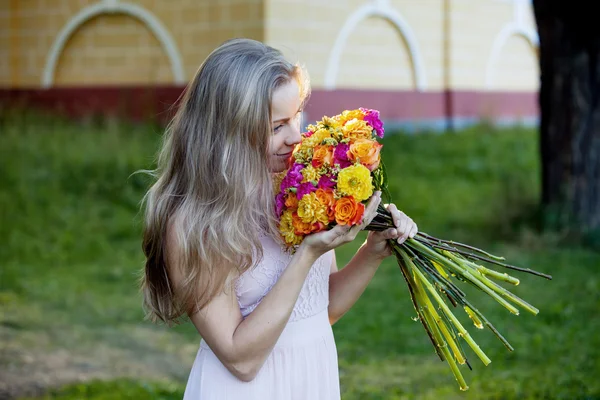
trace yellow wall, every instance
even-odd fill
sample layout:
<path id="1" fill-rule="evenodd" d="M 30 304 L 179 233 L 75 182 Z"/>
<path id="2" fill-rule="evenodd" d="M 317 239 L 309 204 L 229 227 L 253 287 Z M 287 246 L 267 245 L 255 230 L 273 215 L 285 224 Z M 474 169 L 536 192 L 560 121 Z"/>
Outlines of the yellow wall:
<path id="1" fill-rule="evenodd" d="M 441 90 L 447 87 L 462 90 L 480 90 L 486 88 L 486 74 L 494 40 L 505 25 L 514 20 L 515 7 L 511 1 L 491 0 L 389 0 L 387 4 L 405 20 L 415 37 L 421 57 L 428 90 Z M 287 57 L 304 62 L 309 71 L 314 85 L 318 87 L 325 85 L 328 61 L 338 35 L 348 18 L 369 2 L 356 0 L 268 0 L 266 43 L 285 50 Z M 347 40 L 339 65 L 335 86 L 341 88 L 414 89 L 416 85 L 411 58 L 406 45 L 398 30 L 388 19 L 381 17 L 364 18 Z M 503 47 L 498 61 L 494 65 L 490 89 L 531 91 L 537 90 L 538 72 L 536 52 L 524 38 L 512 36 Z M 532 9 L 529 5 L 524 13 L 526 26 L 535 31 Z"/>
<path id="2" fill-rule="evenodd" d="M 138 19 L 122 14 L 104 14 L 91 19 L 79 27 L 66 44 L 58 62 L 54 85 L 149 84 L 173 83 L 173 74 L 164 49 L 149 29 Z M 158 18 L 173 38 L 181 55 L 186 79 L 190 78 L 211 50 L 230 37 L 248 37 L 263 41 L 263 6 L 261 0 L 237 0 L 233 3 L 224 3 L 211 0 L 186 0 L 170 1 L 132 0 L 131 3 L 142 6 Z M 9 67 L 3 62 L 0 71 L 0 85 L 14 87 L 37 87 L 41 85 L 42 73 L 50 47 L 62 28 L 83 9 L 99 2 L 88 0 L 30 0 L 26 1 L 0 1 L 0 17 L 9 20 L 10 24 L 0 23 L 0 56 L 8 53 Z"/>
<path id="3" fill-rule="evenodd" d="M 453 0 L 451 6 L 451 61 L 452 65 L 451 86 L 466 89 L 477 89 L 485 87 L 486 79 L 486 74 L 494 40 L 506 24 L 514 20 L 514 5 L 508 1 L 492 0 L 482 1 L 460 0 Z M 492 76 L 491 89 L 500 90 L 514 90 L 533 91 L 538 89 L 538 77 L 537 52 L 528 42 L 525 38 L 512 35 L 501 49 L 500 55 L 492 67 Z M 524 13 L 526 26 L 535 31 L 536 27 L 531 6 L 528 6 L 528 12 Z"/>
<path id="4" fill-rule="evenodd" d="M 13 62 L 11 58 L 11 40 L 12 42 L 11 34 L 13 31 L 11 28 L 11 21 L 10 5 L 9 1 L 0 2 L 0 79 L 0 87 L 9 87 L 13 81 L 12 76 L 13 70 L 12 66 Z"/>
<path id="5" fill-rule="evenodd" d="M 148 30 L 144 25 L 137 20 L 125 15 L 108 15 L 95 18 L 81 27 L 74 36 L 70 39 L 61 56 L 55 76 L 55 86 L 79 85 L 83 82 L 89 84 L 114 84 L 127 83 L 131 84 L 162 83 L 170 83 L 173 79 L 169 61 L 159 42 Z"/>
<path id="6" fill-rule="evenodd" d="M 324 87 L 331 54 L 337 37 L 348 19 L 362 7 L 377 2 L 364 0 L 182 0 L 176 1 L 130 0 L 131 4 L 142 6 L 158 18 L 172 37 L 181 55 L 185 80 L 191 79 L 202 61 L 217 45 L 232 37 L 248 37 L 260 40 L 280 49 L 292 60 L 302 62 L 308 69 L 315 88 Z M 392 11 L 400 15 L 414 35 L 422 59 L 425 90 L 439 91 L 448 88 L 460 90 L 500 90 L 533 91 L 538 87 L 538 71 L 536 51 L 523 36 L 512 36 L 506 41 L 490 71 L 490 82 L 485 82 L 494 39 L 505 26 L 516 18 L 514 2 L 503 0 L 387 0 L 379 3 L 387 3 Z M 133 17 L 121 14 L 104 14 L 88 21 L 77 29 L 66 44 L 58 62 L 54 82 L 55 86 L 118 84 L 173 84 L 174 78 L 171 63 L 159 41 L 143 23 Z M 7 61 L 0 63 L 0 87 L 40 87 L 45 63 L 51 46 L 61 29 L 84 8 L 99 2 L 90 0 L 0 0 L 0 59 Z M 381 17 L 364 18 L 351 33 L 342 49 L 335 78 L 335 88 L 413 89 L 417 87 L 411 57 L 406 40 L 389 20 Z M 527 4 L 523 19 L 525 26 L 535 31 L 531 5 Z"/>
<path id="7" fill-rule="evenodd" d="M 331 0 L 327 1 L 311 0 L 270 0 L 266 18 L 267 29 L 266 34 L 266 42 L 284 51 L 288 57 L 302 61 L 308 67 L 314 86 L 324 86 L 328 62 L 338 34 L 351 14 L 369 2 L 353 0 Z M 370 17 L 362 20 L 346 41 L 339 64 L 336 87 L 346 88 L 351 87 L 387 89 L 411 89 L 415 88 L 410 58 L 402 36 L 396 27 L 386 19 Z M 441 46 L 442 33 L 441 28 L 441 2 L 437 0 L 415 1 L 406 0 L 391 2 L 409 23 L 414 33 L 422 43 L 423 61 L 431 66 L 432 90 L 442 86 L 440 65 L 435 65 L 439 58 L 437 53 Z M 297 16 L 293 22 L 288 22 L 293 16 Z M 410 19 L 420 22 L 410 24 Z"/>

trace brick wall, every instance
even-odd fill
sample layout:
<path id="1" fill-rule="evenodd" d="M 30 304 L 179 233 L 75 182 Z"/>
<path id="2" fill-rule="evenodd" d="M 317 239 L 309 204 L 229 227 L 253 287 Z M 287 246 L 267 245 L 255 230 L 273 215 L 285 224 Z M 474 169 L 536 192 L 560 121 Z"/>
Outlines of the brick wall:
<path id="1" fill-rule="evenodd" d="M 59 86 L 118 84 L 173 84 L 174 78 L 170 61 L 156 36 L 139 19 L 119 13 L 99 15 L 82 24 L 74 33 L 67 42 L 57 64 L 54 85 Z M 263 41 L 263 5 L 261 0 L 230 0 L 226 1 L 200 0 L 159 1 L 149 0 L 131 0 L 130 3 L 142 6 L 156 17 L 171 35 L 181 56 L 185 78 L 189 79 L 212 49 L 228 38 L 235 37 L 248 37 Z M 16 88 L 39 87 L 50 47 L 63 27 L 82 10 L 99 2 L 88 0 L 32 0 L 24 1 L 11 0 L 0 2 L 0 56 L 9 63 L 0 63 L 0 86 Z"/>
<path id="2" fill-rule="evenodd" d="M 377 2 L 365 0 L 187 0 L 170 1 L 131 0 L 129 2 L 143 7 L 157 17 L 172 37 L 181 56 L 185 81 L 190 79 L 209 52 L 226 39 L 243 36 L 261 40 L 282 50 L 290 59 L 304 63 L 309 70 L 314 88 L 324 87 L 331 54 L 338 34 L 348 19 L 363 6 Z M 422 72 L 429 91 L 439 91 L 448 88 L 456 90 L 502 90 L 531 92 L 537 90 L 538 76 L 536 53 L 526 38 L 514 35 L 507 40 L 491 70 L 490 86 L 486 86 L 486 76 L 494 39 L 506 24 L 515 19 L 515 7 L 512 1 L 491 0 L 389 0 L 378 2 L 387 4 L 403 19 L 413 33 L 423 64 Z M 104 14 L 91 19 L 80 26 L 67 42 L 57 64 L 54 80 L 54 86 L 82 86 L 111 84 L 138 85 L 171 84 L 175 82 L 170 60 L 156 36 L 138 19 L 122 14 Z M 99 2 L 88 0 L 0 0 L 0 59 L 8 61 L 0 63 L 0 86 L 7 88 L 40 88 L 44 68 L 50 47 L 65 24 L 85 8 Z M 350 34 L 339 59 L 335 82 L 335 88 L 396 89 L 413 90 L 416 86 L 413 65 L 405 38 L 388 18 L 372 17 L 362 20 Z M 530 4 L 526 4 L 521 17 L 527 27 L 536 31 Z"/>
<path id="3" fill-rule="evenodd" d="M 414 35 L 421 57 L 428 90 L 440 90 L 446 87 L 459 90 L 480 90 L 486 88 L 486 73 L 495 37 L 515 16 L 515 5 L 510 1 L 488 0 L 390 0 L 385 2 L 402 17 Z M 329 58 L 337 36 L 348 19 L 364 5 L 373 2 L 353 0 L 269 0 L 266 21 L 267 26 L 266 39 L 268 43 L 283 49 L 290 58 L 303 61 L 309 70 L 314 86 L 321 87 L 325 84 Z M 416 85 L 407 44 L 394 24 L 386 18 L 372 17 L 362 20 L 350 35 L 343 49 L 336 78 L 336 88 L 414 89 Z M 501 49 L 499 58 L 493 66 L 491 89 L 502 90 L 533 91 L 537 89 L 538 73 L 536 53 L 524 37 L 512 36 Z M 531 5 L 525 5 L 523 16 L 525 25 L 535 31 Z"/>

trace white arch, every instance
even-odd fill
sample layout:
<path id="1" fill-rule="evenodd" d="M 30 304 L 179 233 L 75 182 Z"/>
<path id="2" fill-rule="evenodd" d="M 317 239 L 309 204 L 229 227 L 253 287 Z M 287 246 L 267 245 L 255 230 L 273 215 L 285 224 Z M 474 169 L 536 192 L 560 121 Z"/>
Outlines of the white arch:
<path id="1" fill-rule="evenodd" d="M 170 59 L 172 71 L 176 83 L 181 84 L 185 83 L 185 80 L 181 57 L 177 47 L 173 39 L 168 31 L 160 21 L 151 12 L 140 6 L 129 3 L 121 3 L 116 0 L 105 0 L 101 2 L 82 9 L 77 15 L 70 19 L 60 32 L 51 47 L 44 67 L 42 79 L 42 87 L 47 88 L 53 86 L 55 70 L 60 56 L 68 40 L 76 31 L 79 27 L 91 19 L 104 14 L 109 14 L 122 13 L 137 19 L 144 23 L 159 41 Z"/>
<path id="2" fill-rule="evenodd" d="M 407 22 L 391 7 L 387 1 L 381 1 L 364 5 L 354 12 L 347 20 L 337 36 L 333 49 L 330 55 L 326 71 L 324 84 L 326 89 L 334 89 L 342 52 L 349 37 L 352 32 L 363 19 L 374 16 L 383 18 L 389 20 L 399 31 L 407 43 L 417 90 L 421 91 L 425 90 L 427 86 L 425 73 L 422 58 L 418 47 L 416 38 Z"/>
<path id="3" fill-rule="evenodd" d="M 531 0 L 500 0 L 506 2 L 511 2 L 513 5 L 513 17 L 512 21 L 506 24 L 496 36 L 493 43 L 490 57 L 487 64 L 485 82 L 486 88 L 491 88 L 493 81 L 493 69 L 501 52 L 501 50 L 511 36 L 520 36 L 527 40 L 533 49 L 539 48 L 539 37 L 535 29 L 528 27 L 525 21 L 525 15 L 528 11 L 531 12 Z"/>
<path id="4" fill-rule="evenodd" d="M 494 40 L 490 57 L 487 65 L 485 83 L 487 89 L 491 88 L 493 83 L 493 75 L 494 67 L 500 55 L 502 48 L 511 36 L 520 36 L 527 40 L 533 49 L 536 49 L 539 45 L 539 38 L 537 34 L 533 29 L 525 27 L 520 24 L 515 22 L 511 22 L 504 26 L 502 30 L 498 34 Z"/>

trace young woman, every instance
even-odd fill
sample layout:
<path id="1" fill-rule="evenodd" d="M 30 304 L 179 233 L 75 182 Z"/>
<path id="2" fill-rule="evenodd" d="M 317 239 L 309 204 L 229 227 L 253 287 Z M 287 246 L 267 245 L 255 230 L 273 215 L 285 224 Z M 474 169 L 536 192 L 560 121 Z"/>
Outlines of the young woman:
<path id="1" fill-rule="evenodd" d="M 385 240 L 394 238 L 402 242 L 418 232 L 415 223 L 393 205 L 389 205 L 397 227 L 381 233 L 372 233 L 345 268 L 338 270 L 333 249 L 352 240 L 373 218 L 381 197 L 377 192 L 369 201 L 361 225 L 350 228 L 342 226 L 307 236 L 294 254 L 285 251 L 276 227 L 272 174 L 285 170 L 293 149 L 300 140 L 299 117 L 309 94 L 308 79 L 301 68 L 286 61 L 277 50 L 256 41 L 237 39 L 226 42 L 209 55 L 188 87 L 175 117 L 167 130 L 156 173 L 157 180 L 145 196 L 145 224 L 143 248 L 147 258 L 143 283 L 145 305 L 152 319 L 172 323 L 187 315 L 203 338 L 185 390 L 185 400 L 240 399 L 280 400 L 293 399 L 340 399 L 336 348 L 331 327 L 359 298 L 383 259 L 392 254 Z"/>

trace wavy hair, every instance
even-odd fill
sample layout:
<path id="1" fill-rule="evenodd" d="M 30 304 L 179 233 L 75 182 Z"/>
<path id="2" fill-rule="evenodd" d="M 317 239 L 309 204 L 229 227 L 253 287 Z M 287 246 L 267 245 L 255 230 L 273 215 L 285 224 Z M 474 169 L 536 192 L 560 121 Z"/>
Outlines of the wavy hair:
<path id="1" fill-rule="evenodd" d="M 257 235 L 261 230 L 274 237 L 278 236 L 273 204 L 274 194 L 268 163 L 268 149 L 271 132 L 271 103 L 274 90 L 295 78 L 299 84 L 304 102 L 308 98 L 310 89 L 304 69 L 287 61 L 279 51 L 262 43 L 247 39 L 235 39 L 223 43 L 207 57 L 186 89 L 176 113 L 166 130 L 155 170 L 149 171 L 156 180 L 143 198 L 144 225 L 142 246 L 146 259 L 141 285 L 147 317 L 155 322 L 176 323 L 183 317 L 201 309 L 224 288 L 233 273 L 241 274 L 262 258 L 262 248 Z M 172 280 L 174 268 L 182 278 L 175 287 Z M 177 260 L 178 265 L 168 265 L 168 260 Z M 177 257 L 167 257 L 172 251 Z"/>

